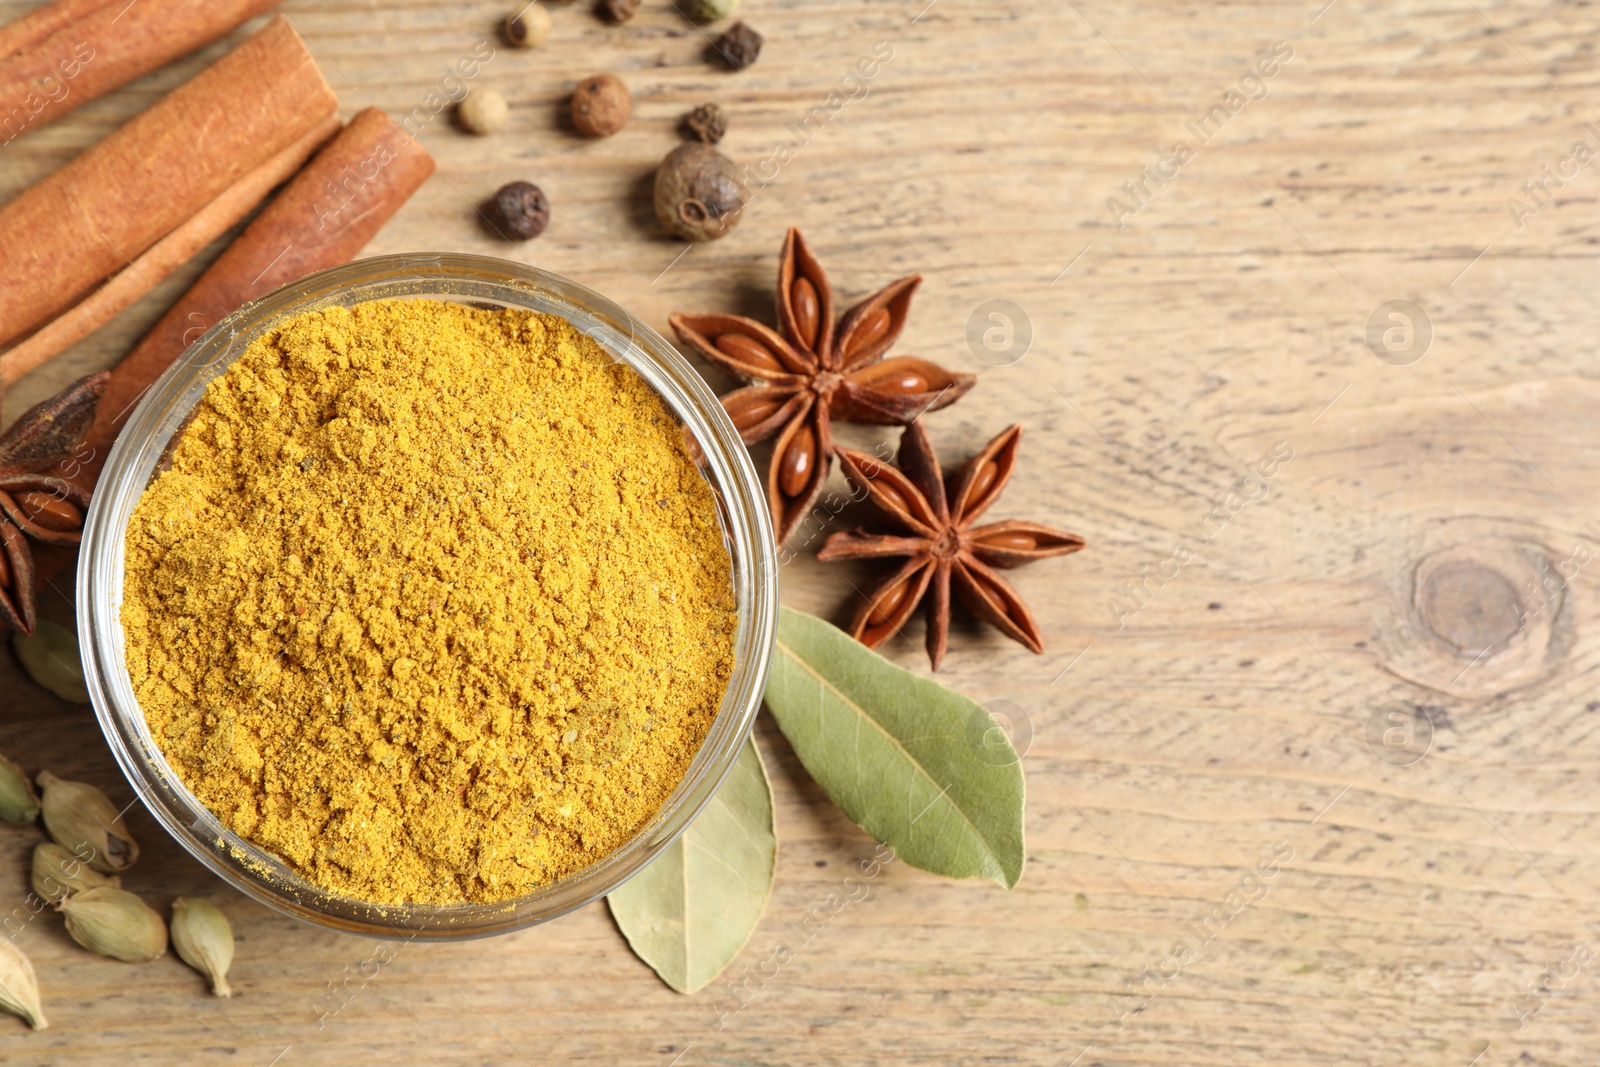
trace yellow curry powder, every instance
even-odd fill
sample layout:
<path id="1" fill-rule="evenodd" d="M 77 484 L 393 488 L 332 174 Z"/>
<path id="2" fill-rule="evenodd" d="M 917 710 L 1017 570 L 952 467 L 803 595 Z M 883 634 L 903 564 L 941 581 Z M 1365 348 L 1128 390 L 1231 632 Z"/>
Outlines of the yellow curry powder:
<path id="1" fill-rule="evenodd" d="M 257 341 L 208 390 L 162 472 L 146 490 L 128 527 L 123 617 L 129 674 L 153 736 L 185 785 L 231 829 L 325 888 L 377 903 L 503 901 L 577 870 L 621 845 L 662 806 L 705 737 L 730 679 L 734 622 L 730 565 L 709 487 L 687 453 L 679 423 L 643 379 L 561 318 L 425 300 L 376 302 L 300 315 Z"/>

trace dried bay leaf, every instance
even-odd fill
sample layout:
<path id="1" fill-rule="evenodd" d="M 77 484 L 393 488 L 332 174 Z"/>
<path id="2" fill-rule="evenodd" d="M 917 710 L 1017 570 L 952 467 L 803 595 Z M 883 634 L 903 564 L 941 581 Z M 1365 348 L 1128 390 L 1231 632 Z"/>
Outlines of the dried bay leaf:
<path id="1" fill-rule="evenodd" d="M 733 960 L 752 935 L 773 887 L 777 844 L 774 826 L 772 795 L 766 772 L 753 740 L 748 738 L 716 794 L 685 832 L 643 870 L 607 897 L 611 913 L 635 953 L 678 993 L 693 993 L 710 982 Z"/>
<path id="2" fill-rule="evenodd" d="M 765 698 L 768 707 L 808 772 L 853 821 L 911 865 L 949 877 L 988 877 L 1009 888 L 1018 883 L 1024 864 L 1023 824 L 1024 782 L 1019 760 L 993 716 L 968 697 L 895 666 L 826 621 L 782 607 Z"/>

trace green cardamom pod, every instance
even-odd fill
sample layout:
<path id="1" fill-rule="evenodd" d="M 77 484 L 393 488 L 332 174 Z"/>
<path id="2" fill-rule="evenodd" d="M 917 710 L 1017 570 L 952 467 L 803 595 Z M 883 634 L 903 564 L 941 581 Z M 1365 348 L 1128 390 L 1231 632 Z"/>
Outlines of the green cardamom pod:
<path id="1" fill-rule="evenodd" d="M 0 1009 L 22 1017 L 36 1030 L 48 1029 L 48 1022 L 42 1011 L 34 970 L 28 958 L 11 939 L 0 940 Z"/>
<path id="2" fill-rule="evenodd" d="M 17 764 L 0 754 L 0 819 L 17 824 L 25 824 L 33 822 L 41 811 L 39 798 L 27 776 Z"/>
<path id="3" fill-rule="evenodd" d="M 38 619 L 32 636 L 17 632 L 13 635 L 13 645 L 18 657 L 33 680 L 65 701 L 82 704 L 90 703 L 85 683 L 76 631 L 49 620 Z"/>
<path id="4" fill-rule="evenodd" d="M 689 14 L 695 21 L 706 22 L 719 20 L 730 16 L 738 10 L 740 5 L 739 0 L 691 0 Z"/>
<path id="5" fill-rule="evenodd" d="M 37 780 L 43 791 L 41 808 L 46 829 L 57 843 L 81 858 L 96 871 L 110 875 L 126 869 L 138 858 L 139 848 L 129 833 L 118 810 L 100 790 L 86 783 L 61 779 L 46 771 L 40 773 Z"/>
<path id="6" fill-rule="evenodd" d="M 146 962 L 164 955 L 167 943 L 167 927 L 161 916 L 132 893 L 113 887 L 103 886 L 85 890 L 67 897 L 60 906 L 69 935 L 82 946 L 96 953 L 131 962 Z"/>
<path id="7" fill-rule="evenodd" d="M 35 848 L 32 861 L 31 884 L 36 895 L 53 904 L 57 904 L 68 895 L 101 886 L 120 888 L 120 879 L 115 876 L 105 876 L 93 870 L 81 859 L 54 842 L 40 842 Z"/>
<path id="8" fill-rule="evenodd" d="M 233 959 L 235 945 L 230 923 L 224 914 L 209 901 L 179 897 L 172 904 L 171 939 L 179 958 L 211 980 L 213 995 L 231 998 L 231 989 L 225 977 Z"/>

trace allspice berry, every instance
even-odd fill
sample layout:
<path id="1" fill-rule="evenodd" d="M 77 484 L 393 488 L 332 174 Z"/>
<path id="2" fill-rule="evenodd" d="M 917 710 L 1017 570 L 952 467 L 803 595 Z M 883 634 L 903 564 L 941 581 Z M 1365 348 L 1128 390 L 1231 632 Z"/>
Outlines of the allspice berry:
<path id="1" fill-rule="evenodd" d="M 488 134 L 501 128 L 506 123 L 509 107 L 502 95 L 492 89 L 478 88 L 470 91 L 458 105 L 458 118 L 465 129 L 476 134 Z"/>
<path id="2" fill-rule="evenodd" d="M 718 38 L 714 45 L 715 49 L 733 69 L 740 70 L 752 64 L 758 59 L 764 40 L 763 36 L 742 21 L 737 23 Z"/>
<path id="3" fill-rule="evenodd" d="M 545 195 L 539 187 L 523 180 L 509 183 L 498 190 L 488 207 L 487 214 L 498 230 L 507 237 L 518 240 L 527 240 L 537 236 L 547 227 L 550 216 L 550 207 Z"/>
<path id="4" fill-rule="evenodd" d="M 537 2 L 528 4 L 519 10 L 508 15 L 505 25 L 505 36 L 513 46 L 521 48 L 533 48 L 544 44 L 550 34 L 551 20 L 548 11 Z"/>
<path id="5" fill-rule="evenodd" d="M 599 0 L 597 7 L 597 13 L 605 20 L 614 24 L 620 24 L 627 21 L 633 17 L 639 5 L 639 0 Z"/>
<path id="6" fill-rule="evenodd" d="M 656 174 L 654 186 L 654 201 L 658 219 L 674 234 L 692 241 L 713 240 L 725 234 L 738 223 L 745 200 L 745 190 L 736 164 L 714 148 L 700 142 L 689 142 L 677 147 L 664 158 Z"/>
<path id="7" fill-rule="evenodd" d="M 707 103 L 701 105 L 684 117 L 683 124 L 688 133 L 703 143 L 716 145 L 726 133 L 727 121 L 725 114 L 716 103 Z"/>
<path id="8" fill-rule="evenodd" d="M 580 133 L 595 138 L 608 136 L 623 128 L 631 117 L 631 96 L 625 85 L 617 78 L 608 74 L 599 74 L 587 78 L 580 82 L 572 98 L 571 107 L 573 122 Z"/>

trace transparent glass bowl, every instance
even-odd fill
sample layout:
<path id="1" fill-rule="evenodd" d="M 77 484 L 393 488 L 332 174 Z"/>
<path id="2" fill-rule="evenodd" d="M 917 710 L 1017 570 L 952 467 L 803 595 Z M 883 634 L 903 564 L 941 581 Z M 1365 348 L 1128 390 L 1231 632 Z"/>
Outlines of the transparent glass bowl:
<path id="1" fill-rule="evenodd" d="M 464 939 L 508 932 L 561 916 L 610 892 L 672 843 L 713 795 L 736 756 L 760 706 L 776 624 L 777 556 L 760 480 L 736 431 L 710 389 L 671 344 L 615 304 L 569 280 L 539 270 L 486 257 L 442 254 L 380 257 L 322 271 L 249 304 L 206 333 L 158 380 L 136 408 L 107 460 L 85 522 L 76 603 L 87 685 L 100 725 L 120 765 L 147 808 L 186 849 L 229 884 L 264 904 L 308 922 L 358 934 L 395 939 Z M 121 621 L 125 535 L 132 511 L 209 382 L 223 373 L 254 339 L 284 319 L 312 309 L 390 298 L 433 298 L 484 306 L 523 308 L 563 316 L 637 371 L 654 387 L 699 445 L 732 563 L 737 619 L 732 677 L 717 716 L 684 779 L 656 816 L 629 841 L 591 866 L 525 896 L 498 903 L 440 906 L 375 904 L 325 890 L 292 871 L 282 861 L 232 833 L 184 787 L 150 736 L 126 669 Z"/>

